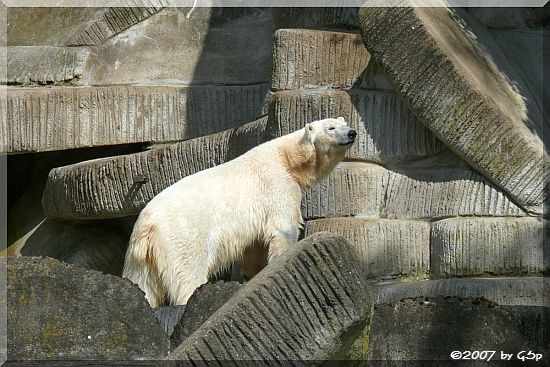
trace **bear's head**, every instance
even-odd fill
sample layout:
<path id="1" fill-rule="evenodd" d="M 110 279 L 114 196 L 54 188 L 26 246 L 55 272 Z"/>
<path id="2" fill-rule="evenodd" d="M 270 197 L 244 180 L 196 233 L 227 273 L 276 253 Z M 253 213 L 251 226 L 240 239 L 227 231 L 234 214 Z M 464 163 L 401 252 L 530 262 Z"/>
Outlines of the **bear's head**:
<path id="1" fill-rule="evenodd" d="M 290 159 L 293 163 L 288 166 L 295 166 L 296 171 L 302 171 L 301 176 L 307 176 L 308 180 L 302 180 L 301 186 L 306 187 L 310 186 L 312 182 L 317 181 L 327 176 L 344 157 L 345 153 L 353 144 L 357 135 L 356 131 L 347 125 L 346 121 L 342 117 L 319 120 L 309 123 L 304 127 L 301 142 L 301 149 L 297 152 L 293 152 Z M 309 170 L 305 167 L 308 167 L 312 174 L 308 176 L 303 173 Z"/>
<path id="2" fill-rule="evenodd" d="M 304 140 L 313 143 L 318 151 L 344 154 L 346 150 L 350 148 L 354 142 L 357 135 L 356 131 L 347 125 L 347 124 L 343 117 L 339 117 L 335 119 L 331 118 L 316 121 L 306 124 L 304 136 Z"/>

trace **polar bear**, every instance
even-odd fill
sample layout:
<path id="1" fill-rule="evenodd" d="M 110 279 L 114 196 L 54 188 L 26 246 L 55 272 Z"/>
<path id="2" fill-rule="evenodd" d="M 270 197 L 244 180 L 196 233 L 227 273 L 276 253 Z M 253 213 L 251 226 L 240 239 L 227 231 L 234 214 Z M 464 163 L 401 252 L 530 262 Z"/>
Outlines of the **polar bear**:
<path id="1" fill-rule="evenodd" d="M 252 149 L 235 159 L 186 177 L 165 189 L 151 200 L 141 212 L 132 233 L 124 264 L 123 276 L 139 286 L 152 308 L 161 305 L 167 297 L 171 304 L 185 304 L 196 288 L 207 282 L 210 276 L 227 268 L 241 257 L 248 246 L 259 242 L 268 246 L 268 261 L 272 261 L 298 239 L 299 229 L 303 224 L 300 208 L 303 191 L 320 179 L 328 175 L 341 160 L 355 140 L 356 131 L 349 127 L 343 117 L 319 120 L 309 123 L 302 129 L 267 142 Z"/>

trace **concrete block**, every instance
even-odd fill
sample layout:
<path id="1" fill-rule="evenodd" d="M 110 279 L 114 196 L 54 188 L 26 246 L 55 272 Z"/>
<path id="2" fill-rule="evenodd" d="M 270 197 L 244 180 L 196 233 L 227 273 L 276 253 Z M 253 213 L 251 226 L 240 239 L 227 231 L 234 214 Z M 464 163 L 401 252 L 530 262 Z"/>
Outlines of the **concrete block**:
<path id="1" fill-rule="evenodd" d="M 366 276 L 370 278 L 379 277 L 425 277 L 429 270 L 429 239 L 430 227 L 429 223 L 421 221 L 349 218 L 336 218 L 332 219 L 322 219 L 307 222 L 305 228 L 306 235 L 322 231 L 327 231 L 343 237 L 355 246 L 359 254 L 359 258 L 366 269 Z"/>
<path id="2" fill-rule="evenodd" d="M 440 277 L 521 274 L 541 273 L 548 270 L 548 248 L 545 249 L 545 238 L 548 238 L 548 231 L 542 218 L 451 218 L 432 223 L 431 242 L 431 267 L 433 276 Z"/>

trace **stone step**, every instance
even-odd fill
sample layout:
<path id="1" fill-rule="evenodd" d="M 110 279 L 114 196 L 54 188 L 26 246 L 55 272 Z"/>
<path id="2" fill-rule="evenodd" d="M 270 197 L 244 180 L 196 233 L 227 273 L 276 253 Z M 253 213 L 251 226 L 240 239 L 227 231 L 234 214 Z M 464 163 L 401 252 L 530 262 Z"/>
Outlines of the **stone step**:
<path id="1" fill-rule="evenodd" d="M 277 29 L 284 28 L 326 29 L 327 28 L 350 29 L 359 29 L 357 13 L 359 8 L 349 7 L 273 7 L 273 20 Z"/>
<path id="2" fill-rule="evenodd" d="M 306 235 L 322 231 L 327 231 L 342 236 L 356 247 L 359 253 L 359 257 L 366 269 L 366 276 L 370 278 L 390 276 L 395 277 L 399 276 L 410 277 L 425 277 L 429 270 L 429 257 L 430 223 L 422 221 L 374 219 L 346 218 L 334 218 L 332 219 L 323 219 L 306 222 L 305 229 Z"/>
<path id="3" fill-rule="evenodd" d="M 342 116 L 358 133 L 358 138 L 347 154 L 347 158 L 362 159 L 380 163 L 386 163 L 425 157 L 439 152 L 444 149 L 444 145 L 424 126 L 413 115 L 394 91 L 379 91 L 354 89 L 349 91 L 286 91 L 273 93 L 270 97 L 269 116 L 269 137 L 276 137 L 302 128 L 307 123 L 319 119 Z"/>
<path id="4" fill-rule="evenodd" d="M 549 237 L 548 226 L 542 218 L 451 218 L 432 223 L 431 244 L 431 272 L 434 277 L 449 277 L 491 275 L 524 274 L 541 273 L 548 270 L 548 242 L 544 239 Z"/>
<path id="5" fill-rule="evenodd" d="M 14 47 L 0 48 L 0 65 L 7 65 L 7 74 L 2 73 L 0 82 L 6 84 L 20 84 L 24 85 L 35 84 L 53 84 L 72 83 L 76 80 L 80 79 L 83 73 L 84 67 L 90 53 L 89 49 L 84 47 L 59 47 L 37 46 L 16 46 Z"/>
<path id="6" fill-rule="evenodd" d="M 0 153 L 35 152 L 142 142 L 164 142 L 188 139 L 226 130 L 238 126 L 244 121 L 251 121 L 261 116 L 262 104 L 268 89 L 267 83 L 258 85 L 229 87 L 217 86 L 177 87 L 173 86 L 129 86 L 62 88 L 9 88 L 7 94 L 0 96 L 0 106 L 6 106 L 6 113 L 0 114 L 2 137 L 0 144 Z"/>
<path id="7" fill-rule="evenodd" d="M 354 351 L 361 347 L 354 342 L 369 327 L 373 303 L 368 285 L 364 280 L 363 267 L 357 260 L 354 248 L 346 241 L 340 237 L 325 233 L 314 235 L 299 242 L 247 283 L 226 303 L 169 355 L 168 359 L 188 362 L 207 360 L 227 361 L 231 360 L 248 361 L 256 360 L 285 361 L 320 361 L 336 358 L 342 359 L 350 348 Z"/>
<path id="8" fill-rule="evenodd" d="M 101 218 L 118 217 L 136 214 L 159 192 L 184 177 L 235 158 L 255 146 L 263 142 L 267 116 L 238 128 L 138 153 L 93 160 L 57 168 L 50 171 L 43 195 L 43 207 L 46 215 L 55 218 Z"/>
<path id="9" fill-rule="evenodd" d="M 387 169 L 379 165 L 362 162 L 341 162 L 326 179 L 305 191 L 301 206 L 302 216 L 307 220 L 332 217 L 352 216 L 397 219 L 432 219 L 456 216 L 526 216 L 524 212 L 509 199 L 507 195 L 476 172 L 464 165 L 456 167 L 445 167 L 431 166 L 428 162 L 421 167 L 407 166 L 400 168 Z"/>
<path id="10" fill-rule="evenodd" d="M 349 89 L 357 82 L 369 62 L 370 57 L 361 40 L 361 36 L 356 33 L 349 33 L 325 31 L 316 31 L 300 29 L 280 29 L 275 32 L 273 51 L 273 62 L 272 87 L 273 91 L 320 87 L 325 87 L 343 89 Z"/>
<path id="11" fill-rule="evenodd" d="M 420 281 L 415 282 L 396 280 L 371 283 L 375 304 L 393 303 L 405 299 L 440 297 L 452 297 L 478 299 L 483 299 L 499 305 L 514 306 L 531 306 L 542 307 L 548 304 L 549 298 L 543 289 L 548 286 L 548 280 L 541 276 L 530 276 L 528 277 L 503 277 L 481 278 L 452 278 Z"/>
<path id="12" fill-rule="evenodd" d="M 106 40 L 114 36 L 157 13 L 169 4 L 164 0 L 147 0 L 147 7 L 143 7 L 146 4 L 138 2 L 133 4 L 135 6 L 123 7 L 114 7 L 110 8 L 97 20 L 86 29 L 73 37 L 67 41 L 67 45 L 100 45 Z"/>
<path id="13" fill-rule="evenodd" d="M 388 76 L 416 115 L 443 141 L 476 169 L 511 195 L 525 210 L 538 214 L 543 212 L 542 204 L 547 195 L 548 172 L 544 171 L 544 162 L 548 157 L 541 139 L 542 129 L 528 119 L 526 103 L 506 77 L 495 65 L 490 56 L 472 35 L 456 12 L 445 7 L 443 2 L 437 7 L 429 8 L 411 7 L 411 1 L 399 1 L 400 7 L 367 7 L 382 4 L 377 0 L 371 0 L 359 11 L 359 18 L 365 44 L 376 60 L 380 62 Z"/>

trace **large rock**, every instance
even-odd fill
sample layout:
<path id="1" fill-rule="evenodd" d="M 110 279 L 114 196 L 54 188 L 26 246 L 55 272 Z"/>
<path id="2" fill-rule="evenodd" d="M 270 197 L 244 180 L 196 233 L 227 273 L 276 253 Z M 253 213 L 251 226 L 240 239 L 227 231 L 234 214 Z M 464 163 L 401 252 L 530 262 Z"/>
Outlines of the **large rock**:
<path id="1" fill-rule="evenodd" d="M 184 177 L 235 158 L 264 141 L 264 134 L 267 118 L 263 118 L 239 128 L 138 153 L 88 161 L 53 169 L 50 173 L 44 190 L 43 199 L 44 212 L 50 217 L 65 218 L 98 218 L 119 217 L 136 214 L 160 191 Z"/>
<path id="2" fill-rule="evenodd" d="M 8 92 L 0 97 L 0 103 L 6 103 L 7 113 L 0 115 L 0 124 L 5 134 L 0 143 L 0 153 L 35 152 L 142 142 L 167 142 L 188 139 L 222 131 L 239 126 L 245 121 L 251 121 L 261 116 L 263 99 L 268 89 L 267 83 L 247 86 L 196 86 L 190 87 L 168 86 L 120 86 L 72 88 L 10 88 Z"/>
<path id="3" fill-rule="evenodd" d="M 441 7 L 411 7 L 412 2 L 399 2 L 407 7 L 363 7 L 359 13 L 364 43 L 375 59 L 380 62 L 387 74 L 413 111 L 438 137 L 476 169 L 506 191 L 527 211 L 540 214 L 546 194 L 544 188 L 549 179 L 543 163 L 548 159 L 541 138 L 542 127 L 527 118 L 527 108 L 523 99 L 506 77 L 497 67 L 456 13 L 437 2 Z M 373 0 L 366 4 L 370 6 L 381 6 L 381 2 Z"/>
<path id="4" fill-rule="evenodd" d="M 487 303 L 453 298 L 434 298 L 428 300 L 420 299 L 415 300 L 407 299 L 391 304 L 376 305 L 369 342 L 368 359 L 376 361 L 385 360 L 405 360 L 410 362 L 407 366 L 424 366 L 427 361 L 450 361 L 452 351 L 496 351 L 492 360 L 500 360 L 500 350 L 515 354 L 519 351 L 533 349 L 540 352 L 543 345 L 533 345 L 529 335 L 525 335 L 522 323 L 527 322 L 526 318 L 516 320 L 504 309 Z M 542 318 L 538 318 L 538 322 L 529 320 L 542 331 Z M 485 361 L 490 356 L 484 356 Z"/>
<path id="5" fill-rule="evenodd" d="M 364 268 L 357 261 L 354 248 L 342 238 L 325 233 L 312 236 L 299 242 L 250 281 L 175 350 L 168 358 L 186 363 L 207 360 L 232 360 L 247 361 L 256 360 L 272 361 L 307 360 L 314 364 L 332 358 L 342 358 L 350 347 L 354 350 L 364 347 L 354 343 L 357 336 L 364 336 L 370 320 L 372 302 L 370 290 L 365 281 Z"/>
<path id="6" fill-rule="evenodd" d="M 347 153 L 347 158 L 366 160 L 379 163 L 387 163 L 408 160 L 430 156 L 443 150 L 444 146 L 429 130 L 418 121 L 399 97 L 394 91 L 382 91 L 353 89 L 349 91 L 317 90 L 309 91 L 288 91 L 276 92 L 270 97 L 268 130 L 270 138 L 286 134 L 302 128 L 309 122 L 325 118 L 342 116 L 358 133 L 356 141 Z"/>
<path id="7" fill-rule="evenodd" d="M 544 321 L 549 316 L 548 301 L 544 296 L 543 277 L 528 277 L 506 278 L 495 278 L 446 279 L 415 282 L 380 282 L 372 285 L 376 306 L 369 347 L 369 358 L 373 360 L 409 360 L 412 365 L 424 366 L 426 360 L 450 360 L 450 351 L 496 350 L 498 354 L 500 349 L 513 353 L 516 362 L 516 353 L 522 350 L 531 350 L 544 353 L 544 341 L 548 334 L 543 327 Z M 500 355 L 495 355 L 492 360 L 500 360 Z"/>
<path id="8" fill-rule="evenodd" d="M 548 271 L 548 254 L 550 250 L 547 239 L 549 238 L 548 225 L 542 218 L 504 218 L 451 218 L 432 223 L 431 240 L 431 273 L 436 277 L 476 276 L 483 275 L 530 274 Z"/>
<path id="9" fill-rule="evenodd" d="M 365 276 L 370 278 L 381 277 L 404 277 L 425 278 L 429 270 L 430 240 L 429 241 L 430 223 L 422 221 L 349 218 L 335 218 L 310 221 L 306 222 L 305 230 L 306 236 L 316 232 L 327 231 L 342 236 L 354 246 L 358 252 L 358 259 L 365 268 Z"/>
<path id="10" fill-rule="evenodd" d="M 128 281 L 117 277 L 61 263 L 55 260 L 29 257 L 11 258 L 7 259 L 7 304 L 8 356 L 9 360 L 48 359 L 62 360 L 89 359 L 99 360 L 112 359 L 159 359 L 167 355 L 169 348 L 169 341 L 150 308 L 142 292 Z"/>
<path id="11" fill-rule="evenodd" d="M 179 346 L 185 339 L 191 335 L 203 324 L 222 306 L 244 285 L 237 282 L 229 282 L 219 281 L 217 282 L 204 284 L 195 291 L 188 301 L 185 308 L 185 312 L 179 322 L 174 325 L 174 329 L 172 335 L 170 336 L 172 348 Z"/>
<path id="12" fill-rule="evenodd" d="M 357 82 L 369 62 L 370 56 L 362 43 L 360 34 L 337 32 L 304 30 L 300 29 L 281 29 L 276 31 L 273 49 L 273 58 L 272 89 L 276 91 L 281 90 L 297 89 L 317 87 L 326 87 L 342 89 L 349 89 Z"/>

